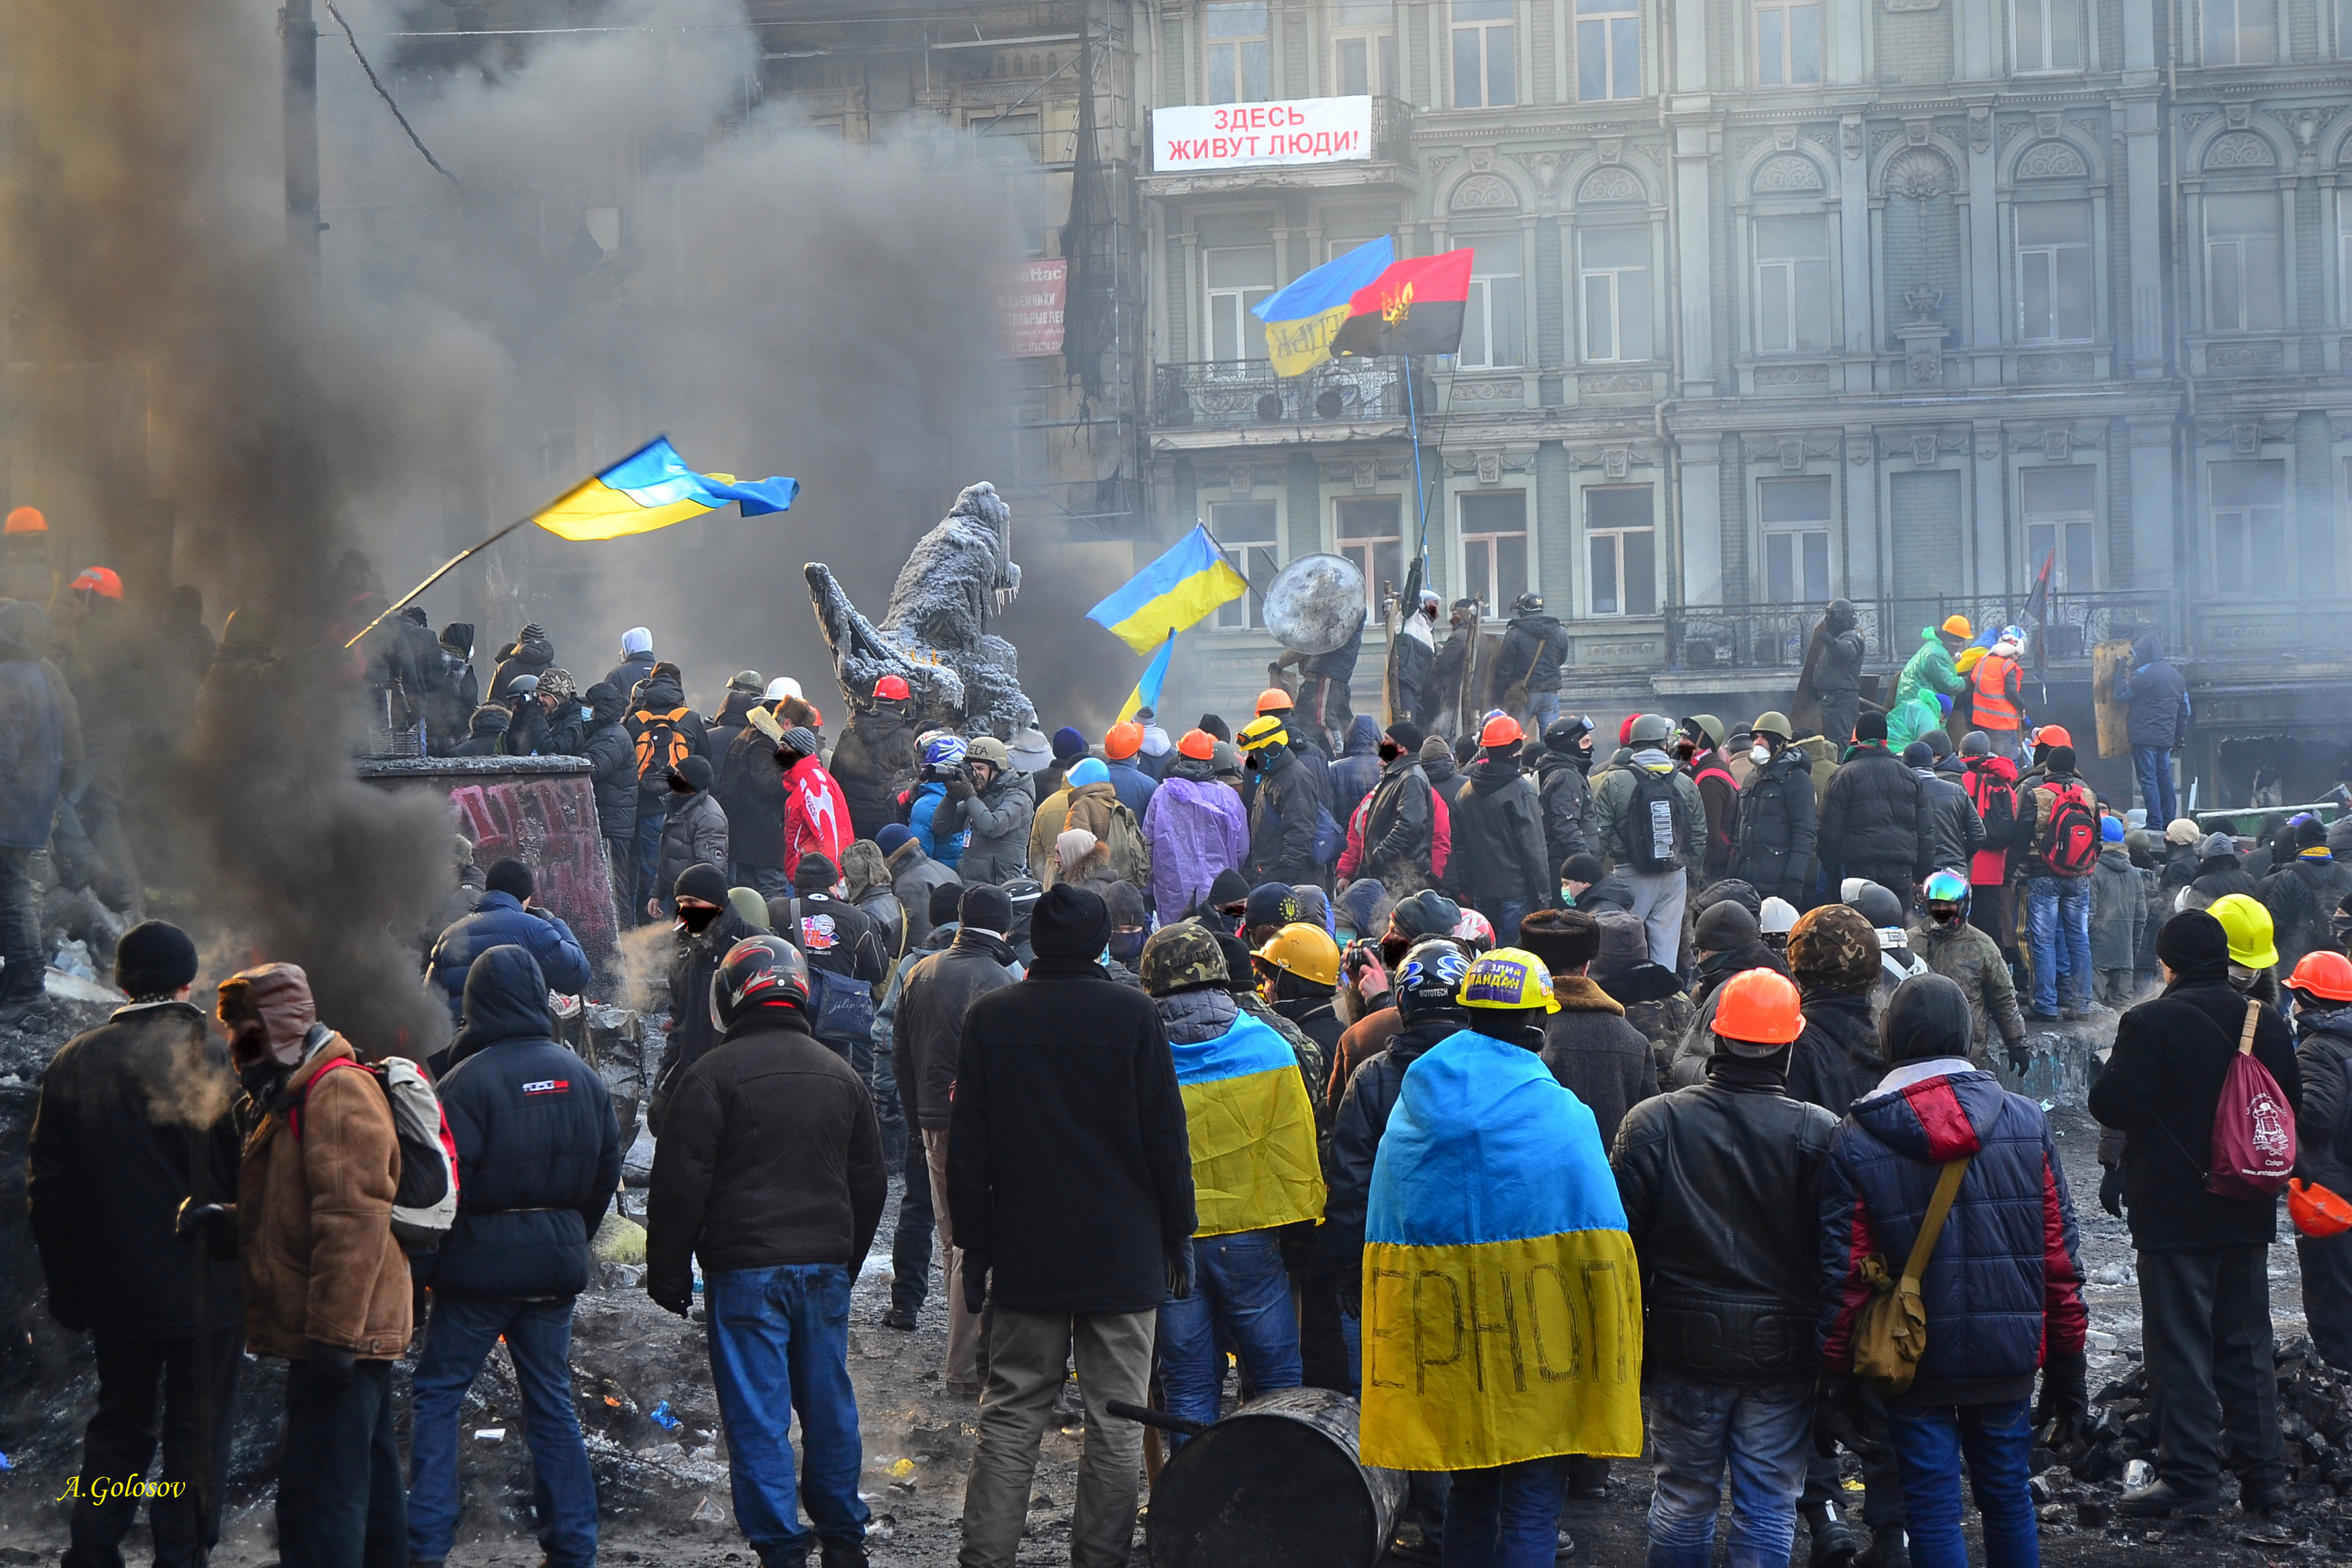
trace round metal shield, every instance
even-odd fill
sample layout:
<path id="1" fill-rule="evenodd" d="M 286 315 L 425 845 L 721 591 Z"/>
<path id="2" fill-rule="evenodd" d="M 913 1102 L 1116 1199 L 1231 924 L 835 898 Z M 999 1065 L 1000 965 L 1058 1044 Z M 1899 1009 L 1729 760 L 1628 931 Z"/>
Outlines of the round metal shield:
<path id="1" fill-rule="evenodd" d="M 1316 553 L 1297 557 L 1277 574 L 1264 594 L 1263 615 L 1265 627 L 1287 647 L 1303 654 L 1315 655 L 1335 651 L 1355 637 L 1367 617 L 1364 574 L 1353 562 L 1336 554 Z"/>

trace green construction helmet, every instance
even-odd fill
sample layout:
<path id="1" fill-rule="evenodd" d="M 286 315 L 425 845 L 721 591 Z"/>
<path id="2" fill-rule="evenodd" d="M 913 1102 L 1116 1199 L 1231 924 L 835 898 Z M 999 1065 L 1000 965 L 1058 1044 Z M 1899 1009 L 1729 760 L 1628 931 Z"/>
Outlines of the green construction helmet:
<path id="1" fill-rule="evenodd" d="M 1792 726 L 1787 716 L 1776 710 L 1769 710 L 1758 716 L 1750 727 L 1751 732 L 1757 735 L 1771 734 L 1785 742 L 1793 739 Z"/>
<path id="2" fill-rule="evenodd" d="M 1645 743 L 1663 743 L 1668 741 L 1675 729 L 1670 720 L 1662 715 L 1644 713 L 1634 720 L 1629 737 L 1630 743 L 1640 745 Z"/>
<path id="3" fill-rule="evenodd" d="M 1197 921 L 1186 921 L 1164 927 L 1147 940 L 1139 958 L 1139 974 L 1148 994 L 1156 997 L 1191 989 L 1228 985 L 1230 975 L 1223 952 L 1213 932 Z"/>

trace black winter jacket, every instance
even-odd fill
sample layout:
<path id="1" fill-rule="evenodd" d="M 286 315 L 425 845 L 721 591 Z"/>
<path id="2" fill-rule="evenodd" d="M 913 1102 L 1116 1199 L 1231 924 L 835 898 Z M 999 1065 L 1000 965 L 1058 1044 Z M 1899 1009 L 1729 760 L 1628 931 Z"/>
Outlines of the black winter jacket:
<path id="1" fill-rule="evenodd" d="M 1916 881 L 1932 869 L 1932 828 L 1924 784 L 1915 773 L 1880 744 L 1856 745 L 1832 777 L 1820 809 L 1819 851 L 1822 863 L 1835 870 L 1850 867 L 1908 866 Z"/>
<path id="2" fill-rule="evenodd" d="M 1492 694 L 1498 702 L 1512 685 L 1524 679 L 1529 695 L 1559 690 L 1561 680 L 1561 668 L 1568 652 L 1568 637 L 1559 618 L 1541 612 L 1517 616 L 1508 623 L 1494 668 Z"/>
<path id="3" fill-rule="evenodd" d="M 457 1146 L 460 1179 L 457 1223 L 437 1251 L 419 1257 L 412 1267 L 422 1281 L 438 1290 L 538 1300 L 575 1296 L 590 1284 L 590 1243 L 619 1183 L 622 1154 L 614 1113 L 604 1079 L 572 1051 L 550 1039 L 547 986 L 535 961 L 520 947 L 493 948 L 470 974 L 465 991 L 463 1028 L 451 1051 L 457 1061 L 435 1085 Z"/>
<path id="4" fill-rule="evenodd" d="M 2277 1201 L 2227 1198 L 2205 1191 L 2215 1112 L 2224 1079 L 2244 1025 L 2248 1000 L 2221 979 L 2183 974 L 2159 995 L 2124 1013 L 2106 1067 L 2089 1089 L 2088 1110 L 2102 1124 L 2125 1132 L 2122 1173 L 2134 1247 L 2143 1251 L 2267 1246 L 2274 1237 Z M 2291 1034 L 2273 1008 L 2259 1011 L 2252 1055 L 2271 1074 L 2292 1109 L 2301 1107 L 2302 1079 Z"/>
<path id="5" fill-rule="evenodd" d="M 782 772 L 774 743 L 755 726 L 746 723 L 728 746 L 711 789 L 727 818 L 730 856 L 740 866 L 782 871 L 783 864 L 783 818 L 787 801 Z"/>
<path id="6" fill-rule="evenodd" d="M 1816 842 L 1816 805 L 1807 756 L 1793 747 L 1782 747 L 1769 763 L 1753 773 L 1739 793 L 1738 838 L 1730 876 L 1748 882 L 1765 896 L 1777 896 L 1801 905 L 1811 885 Z"/>
<path id="7" fill-rule="evenodd" d="M 1274 880 L 1295 885 L 1314 881 L 1318 868 L 1314 855 L 1318 807 L 1324 805 L 1324 793 L 1303 758 L 1289 747 L 1276 742 L 1257 751 L 1259 781 L 1251 815 L 1251 838 L 1246 873 L 1255 886 Z"/>
<path id="8" fill-rule="evenodd" d="M 656 1150 L 647 1211 L 647 1288 L 678 1300 L 690 1292 L 690 1258 L 698 1257 L 706 1272 L 835 1263 L 856 1273 L 869 1249 L 882 1215 L 888 1176 L 873 1103 L 855 1069 L 808 1033 L 796 1008 L 761 1007 L 743 1017 L 685 1075 Z"/>
<path id="9" fill-rule="evenodd" d="M 166 1002 L 126 1006 L 60 1048 L 41 1076 L 29 1141 L 25 1194 L 53 1316 L 65 1328 L 139 1339 L 181 1338 L 194 1331 L 194 1242 L 173 1234 L 182 1201 L 236 1202 L 241 1141 L 229 1108 L 238 1090 L 224 1049 L 190 1003 Z M 236 1262 L 215 1259 L 206 1269 L 206 1316 L 213 1332 L 236 1328 L 242 1321 Z M 183 1106 L 205 1118 L 201 1132 L 186 1124 Z M 203 1185 L 194 1183 L 201 1151 Z"/>
<path id="10" fill-rule="evenodd" d="M 1886 1070 L 1869 993 L 1825 993 L 1801 987 L 1804 1028 L 1793 1048 L 1788 1084 L 1790 1095 L 1843 1117 L 1854 1102 L 1874 1089 Z"/>
<path id="11" fill-rule="evenodd" d="M 2185 680 L 2176 668 L 2164 658 L 2159 635 L 2152 630 L 2142 634 L 2135 643 L 2128 666 L 2115 672 L 2113 700 L 2128 706 L 2128 737 L 2131 746 L 2170 750 L 2184 744 L 2191 713 Z"/>
<path id="12" fill-rule="evenodd" d="M 2332 918 L 2343 899 L 2352 891 L 2352 868 L 2331 858 L 2296 858 L 2263 879 L 2257 895 L 2273 917 L 2279 974 L 2291 974 L 2306 952 L 2336 946 L 2331 927 Z"/>
<path id="13" fill-rule="evenodd" d="M 951 1101 L 960 1073 L 969 1009 L 982 995 L 1013 984 L 1004 966 L 1014 962 L 1013 948 L 1000 937 L 972 928 L 960 928 L 946 951 L 923 960 L 908 972 L 897 1004 L 893 1027 L 893 1060 L 902 1108 L 923 1130 L 935 1131 L 950 1127 Z"/>
<path id="14" fill-rule="evenodd" d="M 1451 849 L 1445 877 L 1448 887 L 1459 889 L 1465 903 L 1496 916 L 1506 903 L 1516 902 L 1533 909 L 1550 907 L 1555 898 L 1554 866 L 1548 861 L 1541 807 L 1533 786 L 1520 772 L 1516 759 L 1483 759 L 1473 764 L 1451 798 Z"/>
<path id="15" fill-rule="evenodd" d="M 1982 818 L 1963 785 L 1932 770 L 1913 770 L 1921 780 L 1923 799 L 1928 820 L 1930 868 L 1949 869 L 1967 877 L 1976 851 L 1984 847 L 1986 834 Z"/>
<path id="16" fill-rule="evenodd" d="M 1428 779 L 1415 757 L 1402 754 L 1385 766 L 1373 791 L 1362 834 L 1361 875 L 1386 879 L 1392 876 L 1402 881 L 1418 875 L 1420 887 L 1428 885 L 1433 851 L 1434 798 Z"/>
<path id="17" fill-rule="evenodd" d="M 601 836 L 609 839 L 632 839 L 636 826 L 637 800 L 634 741 L 621 723 L 622 699 L 608 684 L 592 688 L 587 700 L 592 710 L 583 742 L 583 753 L 590 763 Z"/>
<path id="18" fill-rule="evenodd" d="M 2298 1018 L 2297 1062 L 2302 1082 L 2302 1100 L 2297 1110 L 2298 1171 L 2306 1182 L 2315 1182 L 2341 1194 L 2352 1191 L 2352 1006 L 2327 1013 L 2300 1012 Z"/>
<path id="19" fill-rule="evenodd" d="M 878 986 L 887 978 L 891 954 L 882 924 L 856 904 L 822 892 L 769 899 L 772 929 L 800 948 L 811 966 Z M 797 933 L 791 928 L 796 912 Z"/>
<path id="20" fill-rule="evenodd" d="M 992 1298 L 1002 1310 L 1075 1315 L 1134 1313 L 1154 1309 L 1167 1297 L 1167 1260 L 1181 1254 L 1196 1224 L 1186 1116 L 1158 1009 L 1145 994 L 1108 980 L 1090 960 L 1044 957 L 1024 981 L 982 994 L 964 1019 L 962 1050 L 950 1131 L 946 1191 L 956 1236 L 969 1268 L 992 1273 Z"/>
<path id="21" fill-rule="evenodd" d="M 1548 871 L 1554 875 L 1570 857 L 1593 849 L 1593 836 L 1590 822 L 1592 796 L 1587 771 L 1591 763 L 1589 753 L 1568 753 L 1546 747 L 1538 751 L 1533 761 L 1537 793 L 1541 810 Z"/>
<path id="22" fill-rule="evenodd" d="M 858 837 L 871 838 L 891 822 L 900 820 L 896 796 L 914 781 L 917 770 L 915 742 L 918 726 L 892 708 L 877 707 L 855 711 L 837 742 L 828 767 L 841 788 L 849 809 L 853 829 Z"/>
<path id="23" fill-rule="evenodd" d="M 1619 1130 L 1612 1159 L 1642 1272 L 1642 1294 L 1647 1316 L 1643 1363 L 1709 1383 L 1749 1384 L 1811 1378 L 1817 1365 L 1815 1322 L 1820 1308 L 1819 1241 L 1822 1174 L 1838 1121 L 1818 1108 L 1790 1099 L 1759 1065 L 1718 1057 L 1710 1064 L 1709 1081 L 1635 1105 Z"/>
<path id="24" fill-rule="evenodd" d="M 710 1016 L 710 984 L 719 963 L 733 944 L 752 931 L 730 908 L 722 910 L 699 935 L 688 934 L 682 926 L 673 926 L 673 957 L 668 977 L 671 1014 L 668 1040 L 657 1069 L 646 1112 L 646 1126 L 658 1137 L 670 1097 L 686 1072 L 718 1042 L 718 1032 Z"/>
<path id="25" fill-rule="evenodd" d="M 1370 1184 L 1379 1145 L 1400 1094 L 1404 1073 L 1424 1052 L 1463 1029 L 1460 1017 L 1423 1020 L 1397 1033 L 1386 1048 L 1364 1059 L 1348 1080 L 1334 1118 L 1326 1172 L 1328 1190 L 1324 1216 L 1324 1241 L 1339 1282 L 1341 1300 L 1352 1303 L 1360 1299 L 1363 1245 Z"/>
<path id="26" fill-rule="evenodd" d="M 1659 1093 L 1649 1041 L 1625 1019 L 1625 1007 L 1584 975 L 1555 976 L 1555 993 L 1562 1010 L 1547 1017 L 1542 1058 L 1558 1081 L 1594 1111 L 1603 1146 L 1613 1145 L 1618 1128 L 1633 1106 Z"/>
<path id="27" fill-rule="evenodd" d="M 524 676 L 540 676 L 554 663 L 554 652 L 551 644 L 539 626 L 534 624 L 525 626 L 516 641 L 499 649 L 488 700 L 498 702 L 508 695 L 515 680 Z"/>

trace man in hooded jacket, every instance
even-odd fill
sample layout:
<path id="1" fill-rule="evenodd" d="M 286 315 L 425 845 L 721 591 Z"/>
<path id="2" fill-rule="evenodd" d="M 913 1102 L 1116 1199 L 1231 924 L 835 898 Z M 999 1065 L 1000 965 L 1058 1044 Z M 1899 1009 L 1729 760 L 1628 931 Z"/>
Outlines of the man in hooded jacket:
<path id="1" fill-rule="evenodd" d="M 1445 880 L 1468 905 L 1489 914 L 1496 931 L 1516 934 L 1519 921 L 1528 912 L 1550 906 L 1555 885 L 1546 847 L 1541 808 L 1535 788 L 1520 769 L 1522 736 L 1517 721 L 1503 714 L 1487 719 L 1480 733 L 1480 752 L 1449 802 L 1452 846 Z"/>
<path id="2" fill-rule="evenodd" d="M 1382 765 L 1380 756 L 1381 732 L 1379 722 L 1368 714 L 1359 714 L 1351 721 L 1341 756 L 1328 766 L 1330 795 L 1328 808 L 1336 820 L 1345 822 L 1379 783 Z"/>
<path id="3" fill-rule="evenodd" d="M 1860 710 L 1860 682 L 1866 648 L 1856 609 L 1850 600 L 1841 598 L 1831 601 L 1816 635 L 1822 651 L 1813 668 L 1813 690 L 1822 707 L 1822 732 L 1840 748 L 1851 742 Z"/>
<path id="4" fill-rule="evenodd" d="M 985 882 L 1002 884 L 1027 874 L 1028 837 L 1034 823 L 1035 805 L 1030 775 L 1013 767 L 1006 743 L 992 736 L 974 738 L 967 747 L 967 776 L 961 774 L 946 780 L 948 808 L 960 811 L 970 836 L 957 869 L 967 885 Z"/>
<path id="5" fill-rule="evenodd" d="M 1258 783 L 1252 812 L 1250 853 L 1244 870 L 1254 885 L 1275 882 L 1295 885 L 1317 879 L 1315 847 L 1318 808 L 1324 804 L 1309 770 L 1290 745 L 1288 733 L 1281 719 L 1268 716 L 1257 719 L 1242 730 L 1239 743 Z"/>
<path id="6" fill-rule="evenodd" d="M 625 703 L 633 704 L 638 684 L 649 679 L 656 668 L 652 635 L 647 627 L 636 626 L 624 632 L 621 643 L 621 661 L 603 679 L 622 694 Z"/>
<path id="7" fill-rule="evenodd" d="M 670 799 L 664 823 L 656 889 L 672 887 L 687 867 L 699 862 L 722 868 L 730 864 L 728 816 L 710 792 L 712 772 L 709 759 L 698 754 L 686 757 L 669 774 Z M 658 895 L 647 901 L 646 914 L 656 918 L 667 912 Z"/>
<path id="8" fill-rule="evenodd" d="M 2128 739 L 2132 750 L 2136 778 L 2148 824 L 2172 821 L 2178 804 L 2171 759 L 2184 746 L 2193 713 L 2184 678 L 2164 656 L 2160 634 L 2152 627 L 2136 638 L 2127 664 L 2115 673 L 2113 700 L 2128 709 Z"/>
<path id="9" fill-rule="evenodd" d="M 1571 715 L 1552 720 L 1540 732 L 1541 748 L 1533 759 L 1537 792 L 1543 816 L 1548 866 L 1558 868 L 1570 858 L 1591 849 L 1595 835 L 1591 821 L 1592 792 L 1589 775 L 1592 759 L 1592 722 L 1589 715 Z"/>
<path id="10" fill-rule="evenodd" d="M 1544 612 L 1544 598 L 1529 591 L 1514 599 L 1512 616 L 1504 634 L 1492 675 L 1492 701 L 1502 705 L 1513 687 L 1524 682 L 1526 701 L 1517 715 L 1538 735 L 1559 717 L 1559 694 L 1569 639 L 1560 620 Z"/>
<path id="11" fill-rule="evenodd" d="M 1151 894 L 1163 923 L 1179 919 L 1205 895 L 1221 872 L 1239 869 L 1249 854 L 1248 817 L 1236 794 L 1215 777 L 1213 741 L 1203 730 L 1189 730 L 1177 742 L 1175 762 L 1152 795 L 1140 827 L 1151 855 Z"/>
<path id="12" fill-rule="evenodd" d="M 665 661 L 651 665 L 649 672 L 631 688 L 622 688 L 618 679 L 626 666 L 607 677 L 608 682 L 627 692 L 628 711 L 624 722 L 636 750 L 638 792 L 635 849 L 637 906 L 641 909 L 666 891 L 668 884 L 659 877 L 665 820 L 670 805 L 669 772 L 687 756 L 709 754 L 701 716 L 685 701 L 681 673 L 676 665 Z"/>
<path id="13" fill-rule="evenodd" d="M 538 1498 L 541 1539 L 550 1568 L 593 1568 L 597 1539 L 596 1497 L 572 1397 L 569 1354 L 574 1300 L 592 1281 L 590 1246 L 619 1182 L 622 1154 L 614 1110 L 602 1076 L 551 1037 L 546 982 L 528 951 L 504 944 L 488 949 L 472 963 L 464 990 L 463 1024 L 436 1088 L 463 1174 L 457 1223 L 439 1248 L 420 1258 L 417 1272 L 433 1291 L 432 1321 L 415 1373 L 408 1554 L 410 1563 L 441 1563 L 454 1544 L 459 1506 L 458 1421 L 464 1397 L 499 1342 L 508 1345 L 523 1404 Z"/>
<path id="14" fill-rule="evenodd" d="M 751 887 L 767 898 L 789 892 L 792 879 L 784 868 L 784 818 L 787 806 L 783 766 L 777 749 L 784 731 L 769 709 L 756 706 L 746 712 L 746 722 L 730 743 L 718 767 L 711 793 L 726 816 L 732 885 Z"/>
<path id="15" fill-rule="evenodd" d="M 1434 879 L 1436 832 L 1440 805 L 1419 761 L 1422 732 L 1408 721 L 1397 720 L 1377 746 L 1382 770 L 1364 808 L 1358 870 L 1361 876 L 1378 879 L 1391 899 L 1404 898 L 1431 886 Z"/>

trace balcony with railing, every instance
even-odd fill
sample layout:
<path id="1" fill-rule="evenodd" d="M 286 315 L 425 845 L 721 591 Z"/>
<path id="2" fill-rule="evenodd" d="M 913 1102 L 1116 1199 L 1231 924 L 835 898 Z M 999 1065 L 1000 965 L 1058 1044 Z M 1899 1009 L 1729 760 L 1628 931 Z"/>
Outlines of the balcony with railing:
<path id="1" fill-rule="evenodd" d="M 2043 658 L 2053 667 L 2086 669 L 2091 649 L 2102 641 L 2131 637 L 2153 626 L 2172 649 L 2181 647 L 2177 599 L 2169 589 L 2063 593 L 2051 595 L 2038 621 L 2028 614 L 2030 595 L 1923 597 L 1854 601 L 1869 666 L 1901 666 L 1919 647 L 1921 631 L 1958 613 L 1979 631 L 1990 626 L 2018 625 L 2028 633 L 2028 664 Z M 1665 610 L 1667 668 L 1677 670 L 1785 671 L 1792 681 L 1801 669 L 1811 630 L 1822 616 L 1820 605 L 1675 606 Z"/>
<path id="2" fill-rule="evenodd" d="M 1407 361 L 1400 358 L 1327 361 L 1297 377 L 1278 376 L 1266 362 L 1162 363 L 1155 367 L 1151 419 L 1155 428 L 1163 431 L 1291 427 L 1310 438 L 1342 440 L 1364 435 L 1361 426 L 1401 424 L 1408 419 Z M 1426 407 L 1433 391 L 1424 374 L 1415 381 L 1410 395 Z"/>

